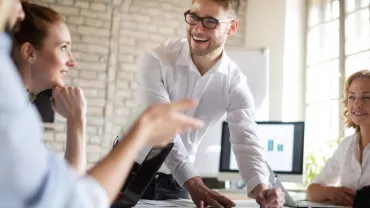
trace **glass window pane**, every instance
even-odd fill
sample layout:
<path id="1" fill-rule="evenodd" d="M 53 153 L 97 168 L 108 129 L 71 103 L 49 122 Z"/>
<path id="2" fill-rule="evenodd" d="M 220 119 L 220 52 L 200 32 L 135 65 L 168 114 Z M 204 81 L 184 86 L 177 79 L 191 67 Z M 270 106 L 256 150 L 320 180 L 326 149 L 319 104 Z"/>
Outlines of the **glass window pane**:
<path id="1" fill-rule="evenodd" d="M 326 22 L 331 20 L 336 19 L 339 17 L 339 0 L 311 0 L 309 4 L 309 11 L 308 26 L 311 27 L 318 25 L 318 24 Z"/>
<path id="2" fill-rule="evenodd" d="M 360 10 L 350 14 L 346 19 L 346 46 L 345 44 L 346 51 L 346 55 L 354 53 L 365 50 L 370 48 L 370 27 L 369 18 L 370 18 L 368 9 L 363 9 L 361 10 Z"/>
<path id="3" fill-rule="evenodd" d="M 346 0 L 345 4 L 346 6 L 346 10 L 348 13 L 354 11 L 355 9 L 355 1 L 357 0 Z"/>
<path id="4" fill-rule="evenodd" d="M 370 4 L 370 0 L 346 0 L 345 3 L 346 8 L 346 12 L 349 13 L 361 8 L 365 8 L 369 6 Z"/>
<path id="5" fill-rule="evenodd" d="M 317 104 L 308 105 L 306 111 L 306 126 L 305 137 L 308 143 L 315 142 L 320 142 L 338 139 L 339 133 L 339 119 L 342 116 L 339 116 L 338 100 L 331 101 Z"/>
<path id="6" fill-rule="evenodd" d="M 339 0 L 336 0 L 332 2 L 332 8 L 331 19 L 334 19 L 339 18 L 339 13 L 340 15 L 339 9 L 340 11 L 339 6 Z"/>
<path id="7" fill-rule="evenodd" d="M 346 78 L 353 74 L 354 73 L 360 70 L 366 69 L 370 69 L 370 51 L 354 55 L 347 57 L 346 62 Z"/>
<path id="8" fill-rule="evenodd" d="M 322 19 L 321 17 L 322 21 L 320 22 L 323 22 L 331 20 L 331 0 L 325 0 L 323 1 L 322 10 Z"/>
<path id="9" fill-rule="evenodd" d="M 317 27 L 308 31 L 307 40 L 307 65 L 311 65 L 319 60 L 321 49 L 323 47 L 321 44 L 322 41 L 319 41 L 323 38 L 320 34 L 319 29 L 321 28 Z"/>
<path id="10" fill-rule="evenodd" d="M 308 16 L 309 14 L 308 21 L 308 26 L 311 27 L 316 25 L 319 24 L 320 20 L 320 8 L 321 0 L 310 0 L 309 5 L 309 9 Z"/>
<path id="11" fill-rule="evenodd" d="M 314 7 L 315 8 L 311 8 L 309 12 L 309 27 L 311 27 L 317 25 L 319 22 L 319 15 L 318 8 Z"/>
<path id="12" fill-rule="evenodd" d="M 307 82 L 306 91 L 306 103 L 310 104 L 339 98 L 339 73 L 338 60 L 333 60 L 335 61 L 326 62 L 322 64 L 313 66 L 307 69 L 307 77 L 306 84 Z"/>
<path id="13" fill-rule="evenodd" d="M 339 21 L 335 20 L 337 21 L 330 22 L 313 28 L 308 31 L 307 44 L 307 64 L 310 65 L 320 62 L 326 61 L 335 58 L 339 57 Z"/>
<path id="14" fill-rule="evenodd" d="M 361 6 L 362 8 L 370 6 L 370 0 L 362 0 L 361 2 Z"/>
<path id="15" fill-rule="evenodd" d="M 337 0 L 323 0 L 321 4 L 322 10 L 321 8 L 322 14 L 321 13 L 322 19 L 321 23 L 322 22 L 325 21 L 329 21 L 338 17 L 339 17 L 339 1 Z"/>

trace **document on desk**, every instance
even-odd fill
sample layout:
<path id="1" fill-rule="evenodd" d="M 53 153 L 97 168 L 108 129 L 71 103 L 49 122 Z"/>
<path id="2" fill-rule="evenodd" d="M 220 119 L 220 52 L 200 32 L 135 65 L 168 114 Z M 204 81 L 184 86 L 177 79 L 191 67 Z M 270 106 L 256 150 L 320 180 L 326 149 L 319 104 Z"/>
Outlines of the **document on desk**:
<path id="1" fill-rule="evenodd" d="M 249 200 L 233 200 L 236 205 L 236 207 L 241 208 L 259 207 L 258 208 L 261 206 L 253 199 Z"/>
<path id="2" fill-rule="evenodd" d="M 261 206 L 257 204 L 255 200 L 234 200 L 235 204 L 236 202 L 236 207 L 234 208 L 258 208 Z M 176 205 L 180 206 L 178 207 L 183 207 L 194 208 L 196 207 L 192 200 L 188 199 L 180 199 L 176 200 L 170 200 L 167 202 Z"/>
<path id="3" fill-rule="evenodd" d="M 320 203 L 313 202 L 307 201 L 299 201 L 297 204 L 299 205 L 296 207 L 310 207 L 314 208 L 316 207 L 320 207 L 325 208 L 323 207 L 338 208 L 351 208 L 350 206 L 334 205 L 328 202 Z"/>
<path id="4" fill-rule="evenodd" d="M 152 205 L 144 203 L 144 202 L 139 201 L 135 206 L 136 208 L 140 208 L 153 207 Z"/>
<path id="5" fill-rule="evenodd" d="M 177 205 L 169 203 L 166 201 L 150 200 L 141 200 L 139 201 L 141 206 L 139 206 L 139 204 L 134 207 L 148 206 L 148 205 L 152 207 L 180 207 Z"/>

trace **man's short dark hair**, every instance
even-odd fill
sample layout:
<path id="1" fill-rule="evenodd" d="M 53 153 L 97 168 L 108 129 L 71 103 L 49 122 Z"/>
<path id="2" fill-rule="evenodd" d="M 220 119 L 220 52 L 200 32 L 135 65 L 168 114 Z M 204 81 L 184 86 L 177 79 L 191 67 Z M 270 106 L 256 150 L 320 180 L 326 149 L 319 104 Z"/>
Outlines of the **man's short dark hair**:
<path id="1" fill-rule="evenodd" d="M 241 3 L 241 0 L 213 0 L 216 1 L 218 3 L 219 3 L 227 10 L 231 10 L 232 14 L 232 15 L 236 17 L 237 13 L 238 14 Z M 193 2 L 195 1 L 193 0 L 192 0 Z"/>
<path id="2" fill-rule="evenodd" d="M 223 7 L 227 10 L 231 10 L 232 12 L 232 14 L 236 16 L 238 14 L 241 3 L 241 0 L 214 0 L 217 2 L 223 5 Z"/>

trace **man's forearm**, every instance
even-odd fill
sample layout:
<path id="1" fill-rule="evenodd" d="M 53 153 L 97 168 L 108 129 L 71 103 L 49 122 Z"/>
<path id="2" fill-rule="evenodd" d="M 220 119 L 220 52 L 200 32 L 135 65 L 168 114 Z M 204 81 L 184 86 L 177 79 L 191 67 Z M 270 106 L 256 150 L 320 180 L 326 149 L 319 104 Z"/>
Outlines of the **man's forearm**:
<path id="1" fill-rule="evenodd" d="M 168 156 L 167 155 L 166 161 L 165 161 L 173 176 L 180 185 L 183 186 L 185 182 L 194 177 L 199 176 L 199 174 L 194 166 L 184 145 L 182 141 L 180 136 L 177 135 L 174 140 L 174 146 L 172 150 Z"/>
<path id="2" fill-rule="evenodd" d="M 200 176 L 196 176 L 196 177 L 191 178 L 184 183 L 184 188 L 189 192 L 190 192 L 194 189 L 197 189 L 201 184 L 202 186 L 203 182 Z"/>

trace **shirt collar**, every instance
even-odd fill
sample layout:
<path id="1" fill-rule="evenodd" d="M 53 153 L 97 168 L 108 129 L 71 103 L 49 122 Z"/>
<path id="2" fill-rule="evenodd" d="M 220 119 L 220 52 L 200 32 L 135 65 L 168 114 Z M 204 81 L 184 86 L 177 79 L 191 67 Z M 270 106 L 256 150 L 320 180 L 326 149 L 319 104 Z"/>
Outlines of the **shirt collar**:
<path id="1" fill-rule="evenodd" d="M 193 70 L 195 70 L 199 73 L 194 64 L 192 60 L 190 55 L 190 51 L 188 41 L 186 41 L 183 45 L 182 47 L 176 63 L 179 65 L 188 67 Z M 223 74 L 228 74 L 228 66 L 227 68 L 229 58 L 227 55 L 225 51 L 223 51 L 220 60 L 215 64 L 216 65 L 209 70 L 212 71 L 219 72 Z"/>
<path id="2" fill-rule="evenodd" d="M 10 35 L 4 32 L 0 32 L 0 48 L 1 50 L 5 50 L 9 53 L 11 52 L 12 46 L 12 40 L 10 36 L 8 36 Z"/>

